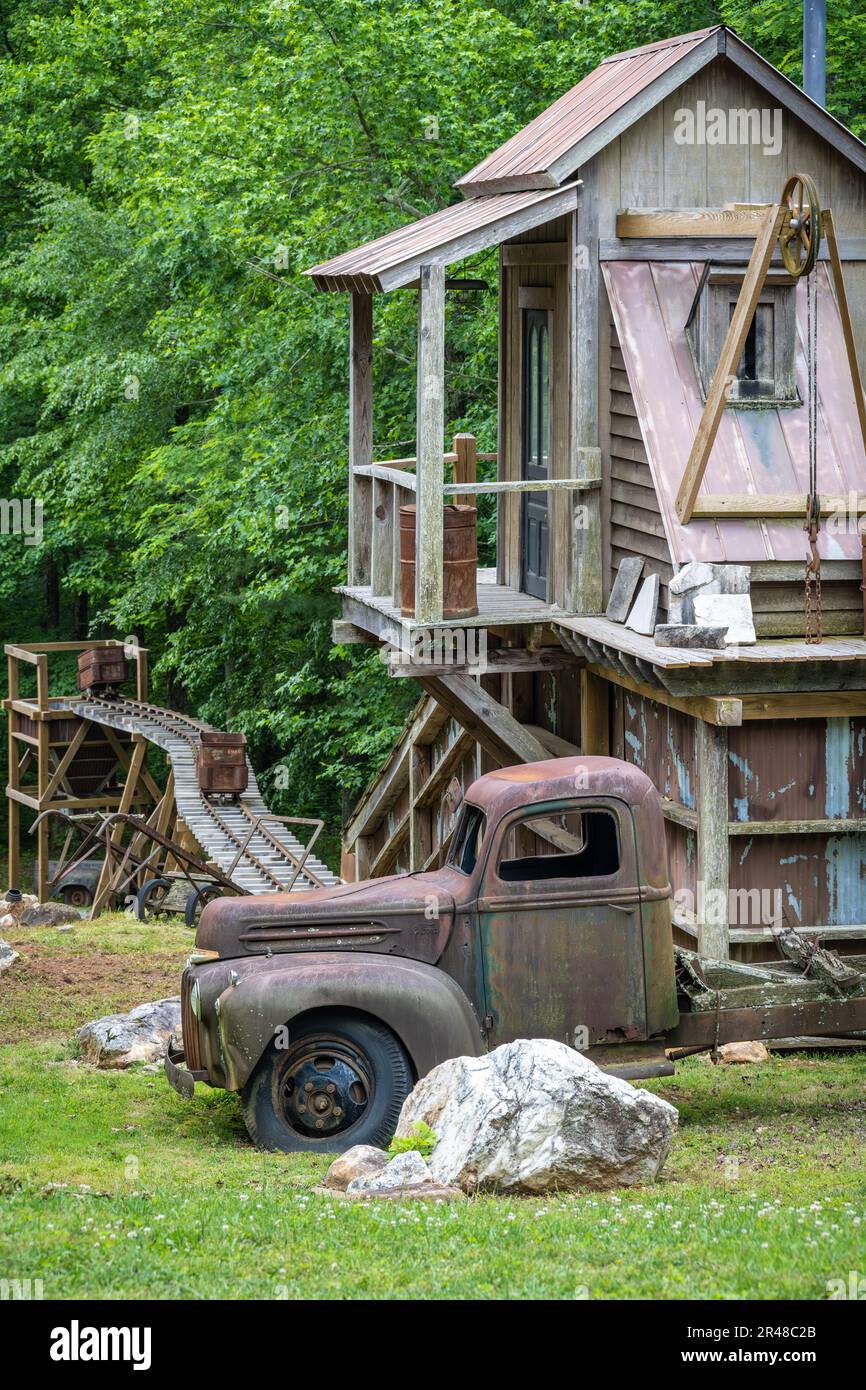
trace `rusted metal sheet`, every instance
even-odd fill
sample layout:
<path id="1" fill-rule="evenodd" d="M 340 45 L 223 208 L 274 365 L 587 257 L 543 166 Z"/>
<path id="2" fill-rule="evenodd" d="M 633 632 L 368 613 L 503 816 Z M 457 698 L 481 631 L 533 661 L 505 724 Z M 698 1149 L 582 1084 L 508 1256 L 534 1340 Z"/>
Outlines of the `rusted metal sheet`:
<path id="1" fill-rule="evenodd" d="M 677 564 L 693 560 L 751 563 L 769 560 L 805 560 L 807 550 L 801 521 L 694 520 L 684 527 L 676 515 L 676 497 L 704 407 L 685 327 L 703 263 L 618 262 L 604 263 L 605 281 L 672 558 Z M 703 480 L 701 493 L 761 494 L 808 491 L 808 436 L 805 343 L 805 283 L 796 286 L 798 333 L 796 367 L 801 406 L 725 411 Z M 818 493 L 844 495 L 861 487 L 866 461 L 838 309 L 824 266 L 818 269 Z M 822 559 L 861 560 L 861 542 L 855 526 L 823 526 L 817 543 Z"/>
<path id="2" fill-rule="evenodd" d="M 218 793 L 238 795 L 246 791 L 248 783 L 245 736 L 241 733 L 210 730 L 202 730 L 196 760 L 197 777 L 200 790 L 205 794 Z"/>
<path id="3" fill-rule="evenodd" d="M 719 31 L 717 26 L 613 56 L 607 59 L 520 131 L 458 180 L 456 186 L 473 192 L 504 179 L 520 179 L 525 187 L 550 187 L 558 183 L 551 168 L 581 141 L 590 135 L 664 73 Z"/>
<path id="4" fill-rule="evenodd" d="M 520 218 L 520 230 L 525 230 L 528 223 L 538 224 L 567 210 L 566 204 L 576 205 L 576 185 L 572 185 L 570 196 L 566 188 L 549 188 L 468 199 L 438 211 L 307 270 L 319 289 L 375 292 L 399 287 L 416 279 L 418 263 L 429 260 L 447 263 L 470 250 L 474 253 L 498 244 L 513 233 L 508 219 Z M 459 245 L 466 238 L 471 238 L 471 247 Z M 535 208 L 538 214 L 535 220 L 529 215 Z"/>
<path id="5" fill-rule="evenodd" d="M 89 649 L 79 654 L 77 665 L 77 686 L 80 691 L 99 691 L 123 684 L 128 678 L 128 667 L 121 647 L 105 647 Z"/>

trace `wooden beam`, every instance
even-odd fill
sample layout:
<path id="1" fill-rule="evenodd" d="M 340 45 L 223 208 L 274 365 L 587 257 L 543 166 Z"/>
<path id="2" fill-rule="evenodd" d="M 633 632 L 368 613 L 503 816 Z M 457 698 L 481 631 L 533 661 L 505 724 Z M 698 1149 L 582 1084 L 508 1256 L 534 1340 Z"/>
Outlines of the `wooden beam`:
<path id="1" fill-rule="evenodd" d="M 767 210 L 758 234 L 743 284 L 711 383 L 702 415 L 676 499 L 677 515 L 684 525 L 690 521 L 697 496 L 717 433 L 731 384 L 735 376 L 765 277 L 786 212 L 784 207 L 774 205 Z"/>
<path id="2" fill-rule="evenodd" d="M 616 237 L 621 238 L 667 238 L 758 237 L 772 204 L 753 208 L 646 209 L 636 208 L 619 211 L 616 218 Z"/>
<path id="3" fill-rule="evenodd" d="M 580 671 L 580 705 L 581 751 L 584 755 L 610 755 L 610 727 L 609 704 L 610 687 L 607 681 L 599 675 L 585 668 Z"/>
<path id="4" fill-rule="evenodd" d="M 781 692 L 769 694 L 744 694 L 739 697 L 743 720 L 766 720 L 808 718 L 863 717 L 866 713 L 866 690 L 834 691 Z"/>
<path id="5" fill-rule="evenodd" d="M 702 954 L 715 959 L 726 959 L 729 953 L 728 889 L 729 885 L 728 802 L 728 738 L 726 730 L 698 720 L 696 726 L 697 814 L 698 879 L 703 888 L 704 918 L 699 925 L 699 949 Z"/>
<path id="6" fill-rule="evenodd" d="M 563 241 L 515 244 L 506 244 L 502 246 L 502 265 L 509 266 L 551 265 L 568 263 L 568 241 Z"/>
<path id="7" fill-rule="evenodd" d="M 822 212 L 822 228 L 828 244 L 833 274 L 833 282 L 854 391 L 864 448 L 866 448 L 866 405 L 861 377 L 857 358 L 856 345 L 847 297 L 833 215 L 829 208 Z"/>
<path id="8" fill-rule="evenodd" d="M 702 695 L 688 696 L 674 696 L 665 689 L 640 682 L 608 667 L 588 663 L 587 670 L 642 697 L 650 699 L 666 707 L 675 709 L 718 727 L 735 727 L 740 725 L 744 717 L 744 704 L 746 698 Z"/>
<path id="9" fill-rule="evenodd" d="M 743 265 L 747 263 L 753 248 L 753 238 L 717 237 L 709 238 L 656 238 L 602 239 L 598 250 L 601 262 L 642 260 L 677 261 L 709 261 L 715 264 Z M 861 262 L 866 260 L 866 236 L 849 236 L 837 239 L 842 262 Z M 828 247 L 822 243 L 818 259 L 826 262 L 831 260 Z M 774 265 L 782 266 L 780 253 L 774 252 Z"/>
<path id="10" fill-rule="evenodd" d="M 420 681 L 423 686 L 475 739 L 500 765 L 548 760 L 549 754 L 543 744 L 520 724 L 509 711 L 470 677 L 462 674 L 442 674 Z"/>
<path id="11" fill-rule="evenodd" d="M 580 210 L 569 219 L 569 339 L 570 452 L 573 463 L 570 472 L 595 484 L 601 479 L 601 457 L 599 447 L 598 346 L 600 275 L 598 256 L 599 213 L 598 164 L 596 160 L 585 168 Z M 568 611 L 579 613 L 597 613 L 603 610 L 601 503 L 598 487 L 580 497 L 571 497 L 568 529 L 569 533 L 568 575 L 565 592 Z"/>
<path id="12" fill-rule="evenodd" d="M 807 501 L 806 494 L 705 494 L 695 499 L 690 519 L 740 518 L 745 519 L 800 519 L 804 518 Z M 820 511 L 822 518 L 840 514 L 860 517 L 866 513 L 866 493 L 852 491 L 847 495 L 820 495 Z"/>
<path id="13" fill-rule="evenodd" d="M 349 584 L 366 586 L 370 581 L 372 504 L 372 485 L 359 480 L 354 473 L 355 467 L 372 464 L 373 417 L 372 388 L 372 342 L 373 324 L 372 295 L 365 293 L 353 293 L 351 297 L 350 320 L 349 445 L 349 559 L 348 566 Z"/>
<path id="14" fill-rule="evenodd" d="M 401 678 L 459 672 L 466 674 L 501 674 L 547 672 L 575 668 L 579 660 L 571 653 L 558 646 L 549 646 L 537 649 L 500 648 L 489 651 L 483 659 L 483 669 L 480 673 L 477 665 L 467 664 L 436 664 L 431 662 L 403 660 L 411 654 L 397 650 L 389 653 L 388 666 L 389 673 L 392 677 Z"/>
<path id="15" fill-rule="evenodd" d="M 358 627 L 354 624 L 340 619 L 333 619 L 332 624 L 332 644 L 337 645 L 354 645 L 359 644 L 378 645 L 377 638 L 372 634 Z"/>
<path id="16" fill-rule="evenodd" d="M 419 303 L 417 365 L 417 443 L 415 618 L 421 624 L 441 623 L 443 612 L 443 498 L 444 476 L 443 451 L 444 419 L 444 266 L 424 264 L 421 268 Z"/>

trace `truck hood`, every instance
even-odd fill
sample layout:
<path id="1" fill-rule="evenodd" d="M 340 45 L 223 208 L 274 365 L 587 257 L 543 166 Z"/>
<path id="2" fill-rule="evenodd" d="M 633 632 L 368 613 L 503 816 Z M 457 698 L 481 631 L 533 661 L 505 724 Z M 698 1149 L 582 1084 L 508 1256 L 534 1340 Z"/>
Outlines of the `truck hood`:
<path id="1" fill-rule="evenodd" d="M 378 951 L 434 962 L 440 955 L 453 925 L 455 909 L 454 889 L 461 887 L 454 870 L 442 869 L 430 873 L 384 877 L 331 888 L 270 895 L 218 898 L 205 906 L 197 929 L 196 944 L 199 949 L 217 951 L 222 958 L 306 950 L 349 950 Z"/>

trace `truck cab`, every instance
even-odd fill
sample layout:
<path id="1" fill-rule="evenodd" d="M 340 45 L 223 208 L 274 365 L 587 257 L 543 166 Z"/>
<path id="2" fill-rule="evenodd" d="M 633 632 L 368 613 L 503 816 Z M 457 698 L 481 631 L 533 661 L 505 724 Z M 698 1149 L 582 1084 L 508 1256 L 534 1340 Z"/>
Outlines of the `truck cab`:
<path id="1" fill-rule="evenodd" d="M 602 1065 L 630 1078 L 669 1072 L 662 1035 L 677 1023 L 665 833 L 659 795 L 642 771 L 613 758 L 571 757 L 501 769 L 479 778 L 466 792 L 442 867 L 430 872 L 382 878 L 299 894 L 222 898 L 205 906 L 182 984 L 184 1054 L 171 1048 L 166 1066 L 174 1086 L 188 1094 L 197 1081 L 239 1092 L 252 1139 L 267 1148 L 337 1152 L 357 1143 L 388 1143 L 407 1093 L 418 1078 L 449 1056 L 472 1055 L 519 1037 L 552 1037 L 585 1051 Z"/>

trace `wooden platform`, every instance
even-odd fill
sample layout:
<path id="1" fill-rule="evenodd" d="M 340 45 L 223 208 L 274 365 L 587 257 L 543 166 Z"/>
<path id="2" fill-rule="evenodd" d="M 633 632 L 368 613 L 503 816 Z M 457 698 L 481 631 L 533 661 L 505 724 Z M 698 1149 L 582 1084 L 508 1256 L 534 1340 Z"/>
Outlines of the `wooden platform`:
<path id="1" fill-rule="evenodd" d="M 479 569 L 477 579 L 478 614 L 470 618 L 444 619 L 438 626 L 446 628 L 497 628 L 549 622 L 554 618 L 560 620 L 565 616 L 561 609 L 511 587 L 497 583 L 494 569 Z M 369 587 L 340 586 L 335 590 L 343 598 L 343 617 L 386 641 L 430 625 L 416 623 L 415 618 L 405 618 L 389 596 L 373 596 Z"/>
<path id="2" fill-rule="evenodd" d="M 752 645 L 731 646 L 719 650 L 674 648 L 657 646 L 652 638 L 635 633 L 623 625 L 600 616 L 559 615 L 555 619 L 557 624 L 589 640 L 625 653 L 659 668 L 705 667 L 729 663 L 848 662 L 866 660 L 866 637 L 826 638 L 821 644 L 810 644 L 800 639 L 760 640 Z"/>

